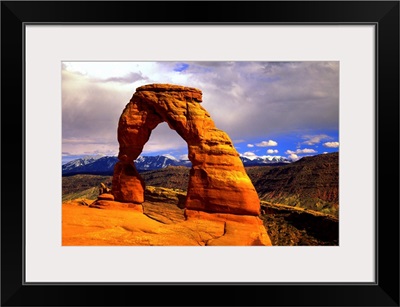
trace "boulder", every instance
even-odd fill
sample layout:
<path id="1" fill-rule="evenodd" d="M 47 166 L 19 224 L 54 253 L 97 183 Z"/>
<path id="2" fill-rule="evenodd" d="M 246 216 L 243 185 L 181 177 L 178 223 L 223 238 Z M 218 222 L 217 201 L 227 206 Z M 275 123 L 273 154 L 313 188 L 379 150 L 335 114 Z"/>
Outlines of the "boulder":
<path id="1" fill-rule="evenodd" d="M 100 194 L 97 199 L 100 200 L 109 200 L 113 201 L 114 200 L 114 196 L 112 194 L 108 193 L 102 193 L 104 194 Z"/>
<path id="2" fill-rule="evenodd" d="M 96 200 L 91 205 L 90 203 L 89 208 L 103 209 L 113 210 L 111 209 L 117 210 L 126 209 L 132 211 L 138 211 L 142 213 L 143 213 L 143 206 L 138 204 L 130 203 L 123 203 L 115 201 L 105 200 Z"/>

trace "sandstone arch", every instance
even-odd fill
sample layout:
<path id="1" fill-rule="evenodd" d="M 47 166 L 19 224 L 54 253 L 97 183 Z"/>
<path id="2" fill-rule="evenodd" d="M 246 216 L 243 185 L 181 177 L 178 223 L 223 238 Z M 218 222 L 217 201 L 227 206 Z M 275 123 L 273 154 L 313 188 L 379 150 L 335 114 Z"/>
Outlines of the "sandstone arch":
<path id="1" fill-rule="evenodd" d="M 153 130 L 160 122 L 165 122 L 183 138 L 188 143 L 188 155 L 192 165 L 187 193 L 186 210 L 201 211 L 212 213 L 225 213 L 257 216 L 260 212 L 260 201 L 252 183 L 246 173 L 243 165 L 229 137 L 224 131 L 217 129 L 208 112 L 201 106 L 202 98 L 202 92 L 195 88 L 166 84 L 150 84 L 138 88 L 120 116 L 118 128 L 119 156 L 119 161 L 115 166 L 112 185 L 112 193 L 116 201 L 139 204 L 144 202 L 144 182 L 137 171 L 133 161 L 140 155 Z"/>

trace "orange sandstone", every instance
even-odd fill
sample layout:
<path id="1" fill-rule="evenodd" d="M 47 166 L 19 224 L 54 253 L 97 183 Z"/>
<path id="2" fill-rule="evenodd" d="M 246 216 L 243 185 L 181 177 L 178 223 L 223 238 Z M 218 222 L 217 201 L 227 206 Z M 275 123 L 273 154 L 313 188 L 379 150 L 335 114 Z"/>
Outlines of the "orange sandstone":
<path id="1" fill-rule="evenodd" d="M 183 138 L 188 143 L 188 155 L 192 164 L 185 206 L 187 210 L 202 211 L 212 213 L 226 213 L 240 215 L 258 216 L 260 212 L 260 202 L 254 186 L 249 178 L 229 136 L 224 131 L 217 129 L 209 114 L 201 105 L 202 99 L 202 92 L 195 88 L 166 84 L 151 84 L 138 88 L 120 116 L 118 128 L 119 160 L 115 167 L 112 185 L 112 193 L 116 201 L 140 204 L 144 202 L 144 192 L 145 184 L 136 169 L 133 161 L 139 156 L 150 137 L 152 130 L 156 128 L 158 124 L 165 122 Z"/>

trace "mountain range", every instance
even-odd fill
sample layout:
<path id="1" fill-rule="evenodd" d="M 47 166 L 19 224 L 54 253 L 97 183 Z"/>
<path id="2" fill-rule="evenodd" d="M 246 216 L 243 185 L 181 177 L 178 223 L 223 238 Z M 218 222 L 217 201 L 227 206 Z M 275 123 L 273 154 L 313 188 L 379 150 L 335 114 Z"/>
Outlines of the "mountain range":
<path id="1" fill-rule="evenodd" d="M 302 159 L 287 165 L 276 167 L 269 166 L 265 167 L 250 167 L 246 168 L 247 173 L 252 181 L 258 193 L 260 199 L 271 202 L 305 208 L 333 215 L 338 216 L 339 212 L 339 152 L 324 154 L 300 158 Z"/>
<path id="2" fill-rule="evenodd" d="M 246 171 L 254 186 L 261 201 L 280 204 L 317 211 L 335 216 L 339 215 L 339 152 L 304 157 L 295 162 L 282 165 L 271 164 L 245 167 Z M 145 172 L 141 174 L 147 185 L 170 188 L 186 189 L 189 181 L 189 169 L 186 167 L 175 167 L 171 166 L 166 168 Z"/>
<path id="3" fill-rule="evenodd" d="M 118 160 L 117 156 L 105 156 L 101 157 L 97 156 L 88 156 L 74 160 L 62 165 L 62 175 L 87 174 L 95 174 L 108 175 L 113 174 L 114 167 Z M 165 168 L 169 166 L 180 166 L 191 167 L 191 162 L 188 160 L 179 160 L 169 155 L 158 155 L 156 156 L 139 156 L 135 161 L 135 165 L 139 172 L 146 171 L 156 170 Z M 240 157 L 245 167 L 246 166 L 275 165 L 284 165 L 290 163 L 290 161 L 283 157 L 277 156 L 264 156 L 251 159 L 242 156 Z"/>
<path id="4" fill-rule="evenodd" d="M 282 165 L 278 164 L 269 164 L 245 167 L 246 171 L 254 186 L 261 201 L 308 209 L 335 216 L 339 215 L 339 152 L 305 157 L 295 162 Z M 152 159 L 145 158 L 139 159 L 138 163 L 144 167 L 160 167 L 156 169 L 143 171 L 141 175 L 147 186 L 153 186 L 174 189 L 186 190 L 188 185 L 190 168 L 186 166 L 167 165 L 171 160 L 178 164 L 176 159 L 172 159 L 152 157 Z M 103 165 L 102 170 L 108 169 L 108 173 L 101 174 L 109 177 L 103 182 L 111 186 L 112 172 L 112 163 L 108 164 L 108 168 L 104 167 L 107 161 L 117 161 L 117 157 L 113 159 L 104 157 L 94 161 L 85 159 L 73 163 L 69 163 L 70 167 L 78 165 L 79 170 L 86 169 L 88 175 L 92 170 L 92 174 L 100 175 L 100 173 L 94 173 L 95 167 Z M 73 184 L 78 188 L 85 184 L 85 180 Z M 72 172 L 63 177 L 63 181 L 68 179 Z M 73 176 L 74 177 L 85 176 L 85 175 Z M 70 172 L 74 169 L 69 167 Z M 95 187 L 100 183 L 96 182 Z"/>
<path id="5" fill-rule="evenodd" d="M 267 163 L 256 166 L 245 166 L 246 171 L 254 186 L 261 202 L 261 217 L 274 245 L 338 245 L 339 191 L 339 152 L 305 157 L 293 163 Z M 190 167 L 167 165 L 169 163 L 176 163 L 180 162 L 172 157 L 143 157 L 137 159 L 137 163 L 143 167 L 159 167 L 158 169 L 143 171 L 141 175 L 147 186 L 145 200 L 161 204 L 158 213 L 167 213 L 170 220 L 170 212 L 165 209 L 166 200 L 162 198 L 169 194 L 174 201 L 184 194 L 187 189 L 190 175 Z M 102 169 L 108 169 L 108 174 L 101 176 L 97 174 L 80 174 L 62 177 L 62 187 L 63 201 L 82 198 L 96 199 L 98 195 L 98 188 L 101 182 L 112 188 L 112 165 L 117 161 L 117 157 L 104 157 L 100 158 L 86 157 L 63 165 L 66 172 L 72 171 L 76 168 L 91 171 L 102 165 Z M 155 190 L 149 195 L 149 188 Z M 153 209 L 152 214 L 156 213 Z"/>

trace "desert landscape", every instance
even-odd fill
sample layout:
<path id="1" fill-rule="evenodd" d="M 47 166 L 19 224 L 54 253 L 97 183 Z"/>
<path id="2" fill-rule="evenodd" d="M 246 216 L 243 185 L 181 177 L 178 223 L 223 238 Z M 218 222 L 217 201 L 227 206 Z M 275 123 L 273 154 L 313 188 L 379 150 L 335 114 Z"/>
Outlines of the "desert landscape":
<path id="1" fill-rule="evenodd" d="M 272 166 L 246 166 L 228 135 L 216 127 L 209 113 L 201 106 L 203 92 L 194 88 L 168 84 L 149 84 L 138 88 L 120 116 L 118 127 L 119 155 L 104 169 L 90 168 L 91 163 L 86 164 L 86 170 L 70 169 L 64 173 L 62 191 L 62 245 L 106 246 L 110 245 L 223 246 L 255 246 L 338 245 L 338 218 L 339 214 L 338 193 L 338 152 L 301 158 L 297 162 L 276 164 Z M 154 170 L 141 170 L 136 165 L 144 146 L 149 139 L 152 131 L 161 122 L 167 122 L 170 128 L 178 133 L 187 143 L 190 166 L 169 166 Z"/>
<path id="2" fill-rule="evenodd" d="M 84 174 L 67 175 L 62 177 L 63 205 L 63 245 L 86 245 L 88 239 L 91 245 L 131 245 L 135 240 L 135 236 L 140 237 L 144 235 L 143 224 L 147 221 L 152 225 L 165 226 L 179 223 L 185 220 L 184 213 L 184 203 L 190 168 L 182 166 L 169 166 L 163 169 L 140 172 L 146 183 L 145 198 L 143 205 L 143 215 L 123 207 L 104 207 L 102 211 L 90 205 L 98 198 L 100 184 L 103 183 L 111 189 L 112 175 Z M 324 174 L 329 176 L 322 187 L 318 182 L 304 180 L 308 185 L 298 185 L 287 188 L 283 183 L 279 190 L 289 196 L 292 190 L 298 191 L 292 197 L 275 199 L 264 196 L 265 200 L 261 200 L 261 218 L 273 245 L 278 246 L 334 246 L 339 244 L 338 235 L 339 220 L 338 215 L 338 153 L 323 155 L 302 161 L 304 171 L 310 170 L 309 173 L 322 173 L 317 178 L 322 181 Z M 253 166 L 245 168 L 254 183 L 259 195 L 275 181 L 268 179 L 268 174 L 273 170 L 282 172 L 285 166 Z M 318 209 L 312 210 L 306 206 L 310 204 L 309 195 L 315 194 L 316 203 L 324 204 Z M 285 180 L 294 182 L 297 174 L 289 171 Z M 117 240 L 113 242 L 109 234 L 114 231 L 115 238 L 126 238 L 124 242 Z M 299 200 L 295 205 L 289 201 L 294 198 Z M 323 198 L 329 195 L 337 195 L 332 199 Z M 286 167 L 300 167 L 295 163 Z M 141 220 L 141 226 L 136 222 L 136 218 Z M 199 242 L 194 240 L 191 245 Z M 303 194 L 305 201 L 301 201 Z M 284 203 L 277 203 L 279 199 Z M 131 242 L 127 239 L 131 235 Z M 124 224 L 129 227 L 124 229 Z M 324 213 L 333 212 L 334 214 Z"/>

